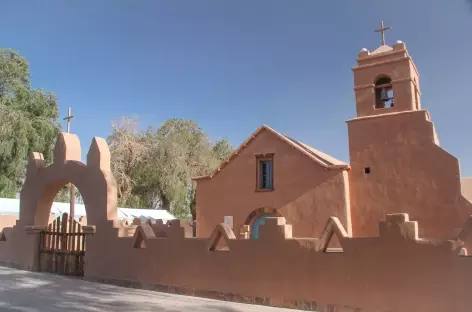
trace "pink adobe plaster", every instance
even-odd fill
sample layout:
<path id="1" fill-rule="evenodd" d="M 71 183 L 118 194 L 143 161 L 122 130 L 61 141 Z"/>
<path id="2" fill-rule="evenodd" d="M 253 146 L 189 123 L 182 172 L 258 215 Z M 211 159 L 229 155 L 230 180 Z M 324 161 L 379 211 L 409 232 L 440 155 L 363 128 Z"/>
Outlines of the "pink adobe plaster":
<path id="1" fill-rule="evenodd" d="M 232 240 L 236 239 L 236 238 L 230 226 L 226 224 L 222 223 L 218 225 L 217 225 L 211 235 L 208 241 L 208 250 L 211 251 L 215 251 L 217 247 L 218 244 L 222 238 L 225 240 L 228 245 L 230 251 L 231 244 L 230 246 L 230 240 Z"/>
<path id="2" fill-rule="evenodd" d="M 471 282 L 463 275 L 472 269 L 470 258 L 460 256 L 461 248 L 458 240 L 430 240 L 418 237 L 418 223 L 409 220 L 407 214 L 392 214 L 380 223 L 380 237 L 356 238 L 349 236 L 337 218 L 330 219 L 319 238 L 296 238 L 292 236 L 284 218 L 269 218 L 262 227 L 259 240 L 238 240 L 227 224 L 218 225 L 209 238 L 184 238 L 182 234 L 171 239 L 155 237 L 153 231 L 140 231 L 147 248 L 137 248 L 136 238 L 109 238 L 108 258 L 122 260 L 109 263 L 101 261 L 97 253 L 92 260 L 94 273 L 88 271 L 92 280 L 106 280 L 111 277 L 116 280 L 134 281 L 141 287 L 153 289 L 157 285 L 172 285 L 197 290 L 215 290 L 224 293 L 267 298 L 267 303 L 277 305 L 281 298 L 315 301 L 320 305 L 333 304 L 340 307 L 347 306 L 368 311 L 386 310 L 391 311 L 467 311 L 472 301 L 464 292 Z M 342 252 L 326 252 L 326 247 L 334 234 L 340 238 Z M 223 252 L 213 249 L 220 239 L 226 240 L 230 252 Z"/>
<path id="3" fill-rule="evenodd" d="M 434 125 L 427 110 L 421 110 L 419 87 L 419 74 L 403 43 L 397 43 L 390 52 L 367 55 L 364 50 L 358 57 L 358 66 L 353 68 L 354 76 L 354 88 L 356 95 L 357 118 L 348 121 L 349 145 L 351 170 L 349 176 L 353 234 L 357 236 L 372 236 L 378 233 L 375 224 L 386 214 L 405 212 L 420 223 L 420 234 L 427 237 L 438 238 L 452 238 L 457 236 L 462 226 L 472 212 L 472 203 L 462 195 L 458 160 L 440 147 Z M 396 107 L 375 109 L 374 81 L 382 74 L 392 79 Z M 365 173 L 365 168 L 369 168 L 370 173 Z"/>
<path id="4" fill-rule="evenodd" d="M 51 207 L 56 194 L 61 187 L 71 181 L 80 191 L 84 200 L 88 221 L 92 226 L 90 232 L 94 231 L 93 226 L 101 225 L 101 227 L 114 226 L 117 214 L 116 199 L 116 184 L 110 168 L 110 155 L 108 147 L 104 139 L 96 137 L 93 140 L 87 156 L 88 162 L 87 166 L 80 161 L 81 149 L 78 137 L 74 134 L 60 133 L 54 151 L 54 162 L 46 168 L 42 154 L 38 153 L 32 153 L 29 160 L 26 179 L 20 194 L 20 217 L 13 228 L 6 231 L 11 233 L 11 241 L 7 241 L 10 252 L 4 262 L 14 262 L 26 268 L 34 269 L 36 253 L 34 253 L 37 237 L 27 234 L 26 228 L 30 232 L 44 228 L 49 224 Z M 16 240 L 23 240 L 25 244 L 12 244 Z"/>
<path id="5" fill-rule="evenodd" d="M 88 223 L 94 225 L 105 220 L 115 220 L 117 211 L 116 204 L 116 187 L 109 187 L 116 184 L 110 169 L 110 152 L 103 138 L 94 138 L 87 156 L 87 166 L 80 161 L 81 150 L 79 141 L 77 136 L 73 134 L 61 133 L 55 146 L 54 163 L 44 169 L 44 162 L 38 165 L 37 158 L 43 158 L 37 154 L 33 154 L 27 173 L 27 178 L 21 192 L 20 211 L 20 220 L 26 225 L 46 225 L 52 203 L 59 189 L 68 182 L 73 183 L 80 191 L 84 199 Z"/>
<path id="6" fill-rule="evenodd" d="M 349 166 L 340 164 L 332 159 L 320 161 L 322 155 L 318 150 L 315 159 L 307 155 L 306 151 L 293 144 L 289 138 L 284 138 L 267 127 L 261 127 L 255 134 L 238 149 L 236 154 L 227 161 L 219 172 L 210 178 L 201 178 L 197 180 L 196 200 L 197 220 L 197 237 L 208 237 L 216 225 L 224 221 L 224 216 L 233 216 L 234 230 L 238 231 L 246 222 L 249 215 L 255 210 L 262 208 L 274 208 L 294 226 L 294 235 L 300 237 L 315 237 L 319 235 L 330 216 L 337 216 L 349 233 L 351 231 L 348 170 Z M 274 154 L 274 190 L 267 192 L 256 192 L 256 155 Z"/>
<path id="7" fill-rule="evenodd" d="M 146 248 L 148 239 L 154 238 L 156 237 L 153 230 L 151 226 L 147 224 L 142 224 L 138 226 L 137 227 L 135 233 L 133 237 L 133 248 Z"/>
<path id="8" fill-rule="evenodd" d="M 19 219 L 19 217 L 18 216 L 8 215 L 1 215 L 0 218 L 0 232 L 5 228 L 13 227 L 17 222 Z M 54 221 L 55 217 L 51 215 L 49 218 L 48 224 L 50 224 Z M 83 224 L 86 225 L 86 224 L 87 223 Z"/>

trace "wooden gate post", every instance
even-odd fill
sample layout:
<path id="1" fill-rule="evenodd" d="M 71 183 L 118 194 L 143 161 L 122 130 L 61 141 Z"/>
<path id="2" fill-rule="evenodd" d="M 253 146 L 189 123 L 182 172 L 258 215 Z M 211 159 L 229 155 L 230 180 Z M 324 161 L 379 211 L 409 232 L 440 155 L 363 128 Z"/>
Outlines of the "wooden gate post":
<path id="1" fill-rule="evenodd" d="M 68 257 L 67 250 L 68 252 L 67 239 L 68 239 L 67 235 L 69 231 L 68 227 L 69 223 L 68 213 L 63 213 L 61 222 L 60 235 L 60 241 L 61 239 L 60 246 L 61 255 L 60 268 L 60 274 L 65 274 L 66 272 L 66 263 L 68 259 Z"/>
<path id="2" fill-rule="evenodd" d="M 33 258 L 32 267 L 28 268 L 30 270 L 34 272 L 36 272 L 40 271 L 40 249 L 41 233 L 47 229 L 47 226 L 25 226 L 25 231 L 29 234 L 33 235 Z"/>
<path id="3" fill-rule="evenodd" d="M 34 240 L 34 270 L 42 269 L 50 273 L 54 273 L 64 275 L 83 276 L 84 272 L 84 261 L 86 246 L 86 236 L 96 232 L 95 226 L 82 226 L 65 212 L 64 214 L 56 218 L 52 223 L 45 227 L 28 227 L 28 233 L 34 233 L 36 236 Z"/>

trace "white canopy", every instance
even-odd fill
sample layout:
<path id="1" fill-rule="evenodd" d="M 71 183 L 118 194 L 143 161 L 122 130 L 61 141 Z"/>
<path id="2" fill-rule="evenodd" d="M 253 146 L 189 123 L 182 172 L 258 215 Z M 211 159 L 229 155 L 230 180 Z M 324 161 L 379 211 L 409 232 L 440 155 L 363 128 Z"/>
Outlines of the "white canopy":
<path id="1" fill-rule="evenodd" d="M 124 220 L 128 220 L 132 221 L 136 218 L 140 218 L 142 220 L 148 220 L 146 219 L 154 220 L 161 219 L 166 221 L 176 219 L 176 217 L 166 210 L 158 209 L 149 209 L 127 208 L 118 208 L 118 218 Z M 10 215 L 19 216 L 20 200 L 18 199 L 0 198 L 0 215 Z M 65 212 L 69 212 L 70 204 L 68 203 L 53 202 L 51 209 L 51 214 L 56 215 L 60 215 Z M 75 214 L 74 218 L 78 219 L 82 216 L 86 216 L 85 205 L 75 203 Z"/>

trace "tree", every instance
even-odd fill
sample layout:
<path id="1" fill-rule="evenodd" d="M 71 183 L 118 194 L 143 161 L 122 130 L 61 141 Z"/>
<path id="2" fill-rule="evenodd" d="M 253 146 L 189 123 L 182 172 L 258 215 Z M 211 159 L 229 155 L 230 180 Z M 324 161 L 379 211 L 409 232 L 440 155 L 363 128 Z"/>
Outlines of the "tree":
<path id="1" fill-rule="evenodd" d="M 60 131 L 59 125 L 57 121 L 59 114 L 57 100 L 54 94 L 31 88 L 28 61 L 17 52 L 9 49 L 0 49 L 0 197 L 15 197 L 23 182 L 28 156 L 32 151 L 41 152 L 44 156 L 46 162 L 50 163 L 52 159 L 54 143 Z"/>
<path id="2" fill-rule="evenodd" d="M 195 184 L 192 177 L 208 174 L 216 168 L 232 149 L 226 140 L 221 141 L 213 145 L 210 139 L 198 125 L 195 121 L 180 119 L 169 119 L 158 129 L 155 135 L 157 144 L 152 144 L 151 158 L 148 164 L 155 168 L 155 174 L 153 178 L 159 191 L 160 200 L 162 208 L 169 210 L 175 215 L 181 218 L 191 217 L 195 218 Z"/>
<path id="3" fill-rule="evenodd" d="M 227 139 L 225 139 L 218 141 L 213 147 L 213 154 L 216 160 L 220 163 L 226 160 L 234 150 Z"/>
<path id="4" fill-rule="evenodd" d="M 56 195 L 54 202 L 70 203 L 70 189 L 69 185 L 71 184 L 65 184 L 59 191 Z M 75 190 L 75 203 L 80 204 L 84 204 L 83 199 L 81 194 L 79 190 L 74 186 Z"/>
<path id="5" fill-rule="evenodd" d="M 120 135 L 117 127 L 113 127 L 113 133 L 109 138 L 109 142 L 116 142 L 110 145 L 110 149 L 112 156 L 112 170 L 117 178 L 118 188 L 127 191 L 119 193 L 119 201 L 151 208 L 160 207 L 170 211 L 179 218 L 195 217 L 195 184 L 191 177 L 207 174 L 216 168 L 233 150 L 226 139 L 213 144 L 196 122 L 182 119 L 169 119 L 156 130 L 149 128 L 145 131 L 137 131 L 137 123 L 133 124 L 132 130 L 128 131 L 126 135 Z M 126 149 L 119 146 L 127 146 L 129 142 L 140 147 Z M 135 159 L 131 162 L 124 161 L 125 159 Z M 137 156 L 136 151 L 144 151 Z"/>
<path id="6" fill-rule="evenodd" d="M 174 202 L 173 213 L 183 216 L 188 216 L 189 211 L 186 211 L 186 202 L 191 186 L 191 180 L 192 176 L 204 174 L 210 169 L 211 161 L 211 146 L 210 141 L 196 122 L 179 119 L 170 119 L 163 124 L 157 132 L 158 143 L 154 155 L 155 157 L 153 162 L 158 165 L 159 170 L 159 174 L 158 178 L 161 189 L 161 197 L 164 210 L 170 208 L 167 203 Z"/>
<path id="7" fill-rule="evenodd" d="M 148 146 L 144 136 L 139 132 L 138 127 L 137 119 L 133 117 L 124 117 L 119 120 L 112 121 L 112 134 L 107 139 L 108 144 L 111 152 L 111 168 L 116 180 L 117 184 L 118 203 L 122 206 L 134 206 L 135 202 L 132 191 L 136 183 L 136 175 L 139 171 L 139 166 L 144 160 L 144 158 L 148 152 Z"/>

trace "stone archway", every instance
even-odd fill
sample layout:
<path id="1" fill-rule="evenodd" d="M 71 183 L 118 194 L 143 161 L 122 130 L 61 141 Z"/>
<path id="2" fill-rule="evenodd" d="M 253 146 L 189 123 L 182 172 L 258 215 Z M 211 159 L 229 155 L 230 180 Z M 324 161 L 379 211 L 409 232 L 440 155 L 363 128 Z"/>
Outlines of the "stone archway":
<path id="1" fill-rule="evenodd" d="M 259 227 L 265 223 L 265 219 L 269 217 L 282 217 L 281 213 L 277 209 L 266 207 L 262 208 L 259 208 L 252 211 L 247 218 L 244 224 L 249 226 L 249 237 L 252 239 L 258 239 L 259 235 Z"/>
<path id="2" fill-rule="evenodd" d="M 20 258 L 27 258 L 31 259 L 28 266 L 37 270 L 43 270 L 45 254 L 47 257 L 46 263 L 53 262 L 52 269 L 46 268 L 47 272 L 63 274 L 75 274 L 83 276 L 84 268 L 85 249 L 89 250 L 85 243 L 85 236 L 95 233 L 95 228 L 100 227 L 102 233 L 104 228 L 113 227 L 117 217 L 117 202 L 116 183 L 110 168 L 110 152 L 105 139 L 94 137 L 87 155 L 87 164 L 81 163 L 81 150 L 79 138 L 75 134 L 61 133 L 57 140 L 54 151 L 54 161 L 50 166 L 45 166 L 43 155 L 39 153 L 32 153 L 29 158 L 26 179 L 20 194 L 20 218 L 17 224 L 26 229 L 27 235 L 32 234 L 30 242 L 31 249 L 27 252 L 26 247 L 18 253 Z M 59 189 L 67 183 L 73 183 L 81 193 L 84 203 L 88 222 L 88 226 L 81 226 L 72 218 L 68 218 L 66 214 L 56 219 L 53 225 L 48 225 L 52 204 Z M 64 259 L 72 256 L 72 262 Z M 73 267 L 67 263 L 79 263 Z M 48 244 L 49 240 L 56 243 Z M 75 242 L 77 247 L 73 247 Z"/>
<path id="3" fill-rule="evenodd" d="M 26 179 L 20 194 L 20 222 L 27 226 L 44 226 L 48 223 L 51 206 L 60 187 L 70 182 L 81 192 L 86 210 L 88 224 L 96 225 L 116 220 L 117 214 L 117 208 L 116 183 L 110 168 L 110 153 L 106 141 L 102 138 L 94 137 L 87 156 L 87 164 L 81 163 L 81 150 L 79 138 L 75 134 L 61 133 L 56 143 L 53 164 L 46 167 L 42 153 L 31 153 L 29 160 Z"/>

